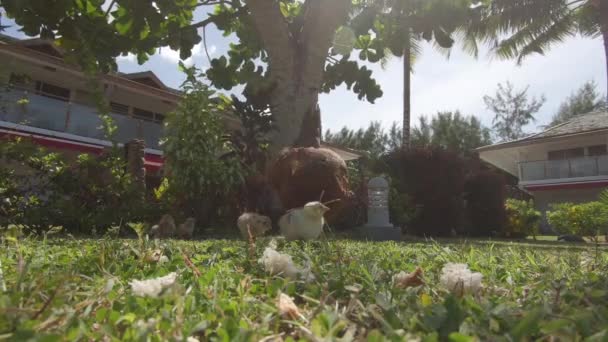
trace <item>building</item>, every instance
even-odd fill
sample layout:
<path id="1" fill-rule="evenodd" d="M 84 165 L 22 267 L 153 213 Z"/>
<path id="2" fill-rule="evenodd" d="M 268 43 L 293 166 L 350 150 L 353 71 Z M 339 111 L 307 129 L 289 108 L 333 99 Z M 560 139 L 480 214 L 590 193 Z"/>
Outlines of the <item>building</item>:
<path id="1" fill-rule="evenodd" d="M 75 66 L 65 62 L 61 49 L 49 41 L 40 39 L 20 40 L 0 34 L 0 84 L 0 89 L 5 89 L 7 82 L 13 86 L 7 91 L 0 91 L 0 135 L 25 136 L 48 148 L 75 155 L 82 153 L 100 153 L 112 143 L 104 137 L 93 91 L 91 80 Z M 145 154 L 145 166 L 149 174 L 157 173 L 163 164 L 162 152 L 158 143 L 163 133 L 162 124 L 165 114 L 175 108 L 180 98 L 180 92 L 165 85 L 154 73 L 149 71 L 128 74 L 120 73 L 106 74 L 97 81 L 111 108 L 110 114 L 118 128 L 115 138 L 121 145 L 135 139 L 143 139 L 146 145 Z M 225 114 L 223 120 L 228 129 L 240 129 L 240 122 L 236 116 Z M 359 158 L 350 151 L 330 147 L 347 159 Z"/>
<path id="2" fill-rule="evenodd" d="M 564 123 L 551 127 L 541 132 L 519 140 L 482 147 L 478 149 L 480 158 L 518 177 L 520 187 L 533 195 L 538 209 L 543 212 L 547 211 L 552 203 L 569 202 L 579 203 L 596 200 L 599 194 L 608 187 L 608 112 L 600 111 L 577 116 Z"/>

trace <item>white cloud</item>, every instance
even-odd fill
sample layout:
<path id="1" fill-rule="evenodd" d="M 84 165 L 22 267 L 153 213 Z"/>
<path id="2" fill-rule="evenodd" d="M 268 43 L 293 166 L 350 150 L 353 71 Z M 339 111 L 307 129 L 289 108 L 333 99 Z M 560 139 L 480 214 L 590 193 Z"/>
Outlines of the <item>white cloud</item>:
<path id="1" fill-rule="evenodd" d="M 201 57 L 206 56 L 203 43 L 199 43 L 194 46 L 192 50 L 192 55 L 187 59 L 183 61 L 186 66 L 192 66 Z M 168 47 L 160 48 L 159 56 L 163 59 L 176 64 L 181 60 L 179 51 L 175 51 Z M 210 56 L 216 52 L 217 48 L 215 45 L 210 45 L 207 50 Z"/>

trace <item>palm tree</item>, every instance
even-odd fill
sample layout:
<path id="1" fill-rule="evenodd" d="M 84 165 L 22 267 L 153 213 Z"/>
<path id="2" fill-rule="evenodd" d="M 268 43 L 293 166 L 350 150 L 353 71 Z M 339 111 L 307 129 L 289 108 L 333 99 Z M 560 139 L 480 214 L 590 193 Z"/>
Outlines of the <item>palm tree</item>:
<path id="1" fill-rule="evenodd" d="M 454 45 L 453 33 L 466 22 L 471 11 L 472 0 L 390 0 L 384 2 L 386 16 L 382 19 L 385 26 L 385 39 L 391 53 L 397 56 L 403 56 L 403 102 L 402 147 L 408 149 L 410 145 L 411 97 L 411 75 L 415 61 L 422 51 L 421 46 L 422 41 L 433 42 L 434 46 L 445 53 Z"/>
<path id="2" fill-rule="evenodd" d="M 608 1 L 604 0 L 490 0 L 486 6 L 480 8 L 480 17 L 472 21 L 467 29 L 467 47 L 470 52 L 477 53 L 477 42 L 481 41 L 490 44 L 497 56 L 507 59 L 516 58 L 519 64 L 526 57 L 535 53 L 542 54 L 553 45 L 562 42 L 567 38 L 579 34 L 585 37 L 597 38 L 601 36 L 603 40 L 607 67 L 608 65 Z M 608 81 L 608 66 L 606 70 Z"/>

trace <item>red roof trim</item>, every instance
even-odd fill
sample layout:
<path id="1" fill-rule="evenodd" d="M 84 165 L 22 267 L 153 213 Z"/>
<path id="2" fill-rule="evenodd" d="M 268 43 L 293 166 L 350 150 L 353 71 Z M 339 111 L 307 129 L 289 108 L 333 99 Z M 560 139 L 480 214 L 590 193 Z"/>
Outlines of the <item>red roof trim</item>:
<path id="1" fill-rule="evenodd" d="M 0 132 L 0 138 L 23 137 L 28 137 L 35 143 L 42 146 L 64 150 L 68 150 L 99 155 L 103 152 L 104 146 L 91 145 L 68 140 L 48 137 L 41 135 L 29 134 L 17 131 L 7 132 Z M 147 171 L 155 172 L 162 168 L 164 161 L 162 156 L 146 153 L 144 163 Z"/>

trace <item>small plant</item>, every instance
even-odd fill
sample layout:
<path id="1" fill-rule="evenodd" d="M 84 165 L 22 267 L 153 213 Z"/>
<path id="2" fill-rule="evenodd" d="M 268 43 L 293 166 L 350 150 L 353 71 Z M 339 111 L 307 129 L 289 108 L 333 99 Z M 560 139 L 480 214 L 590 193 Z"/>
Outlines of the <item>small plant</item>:
<path id="1" fill-rule="evenodd" d="M 203 225 L 208 224 L 217 214 L 219 208 L 244 180 L 245 168 L 229 142 L 225 140 L 225 131 L 222 121 L 222 115 L 229 106 L 225 99 L 217 96 L 215 92 L 199 80 L 195 69 L 185 69 L 188 76 L 187 81 L 181 86 L 185 94 L 175 111 L 166 115 L 165 126 L 165 137 L 162 142 L 167 168 L 168 189 L 162 189 L 171 193 L 166 196 L 171 196 L 184 216 L 192 216 Z"/>
<path id="2" fill-rule="evenodd" d="M 523 237 L 531 235 L 535 237 L 539 232 L 539 228 L 542 216 L 540 211 L 536 210 L 532 200 L 528 201 L 513 199 L 507 199 L 505 206 L 507 214 L 507 224 L 505 233 L 507 237 Z"/>
<path id="3" fill-rule="evenodd" d="M 552 227 L 562 234 L 572 234 L 580 236 L 589 236 L 596 240 L 599 234 L 606 234 L 608 231 L 608 207 L 604 203 L 597 201 L 580 204 L 566 203 L 556 204 L 552 206 L 552 210 L 547 213 L 547 218 Z"/>

